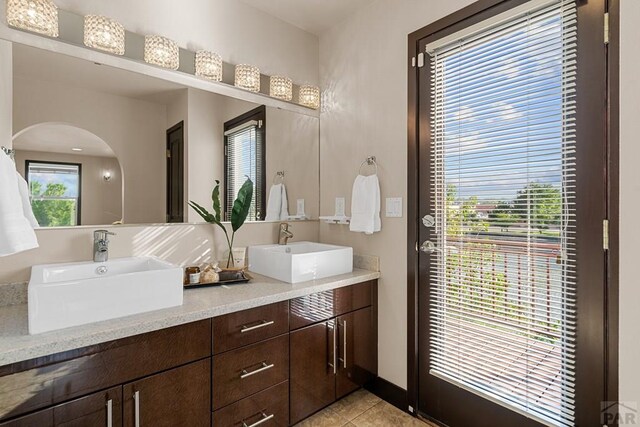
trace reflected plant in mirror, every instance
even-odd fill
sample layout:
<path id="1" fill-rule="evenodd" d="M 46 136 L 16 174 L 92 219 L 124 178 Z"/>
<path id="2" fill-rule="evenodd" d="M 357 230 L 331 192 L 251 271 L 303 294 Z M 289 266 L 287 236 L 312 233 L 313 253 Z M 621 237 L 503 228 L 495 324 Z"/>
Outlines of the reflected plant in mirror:
<path id="1" fill-rule="evenodd" d="M 249 213 L 253 197 L 253 182 L 248 178 L 240 189 L 234 202 L 231 217 L 232 233 L 230 239 L 227 229 L 222 223 L 220 193 L 220 181 L 216 180 L 216 184 L 212 192 L 212 202 L 213 214 L 206 209 L 194 201 L 189 201 L 189 205 L 208 223 L 217 225 L 223 230 L 228 246 L 227 268 L 231 268 L 235 267 L 233 255 L 233 245 L 236 233 L 243 225 Z"/>

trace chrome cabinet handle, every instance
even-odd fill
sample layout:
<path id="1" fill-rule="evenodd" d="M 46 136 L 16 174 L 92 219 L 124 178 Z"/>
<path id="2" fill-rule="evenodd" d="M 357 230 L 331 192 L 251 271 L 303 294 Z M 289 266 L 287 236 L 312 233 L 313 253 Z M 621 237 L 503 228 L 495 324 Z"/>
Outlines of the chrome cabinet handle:
<path id="1" fill-rule="evenodd" d="M 330 326 L 331 327 L 333 334 L 333 345 L 332 349 L 333 353 L 333 362 L 328 365 L 333 368 L 333 373 L 336 374 L 337 372 L 337 337 L 335 324 Z"/>
<path id="2" fill-rule="evenodd" d="M 262 362 L 261 367 L 257 369 L 252 371 L 248 371 L 245 369 L 243 369 L 241 374 L 240 377 L 242 379 L 249 377 L 258 373 L 263 372 L 272 368 L 276 365 L 272 364 L 267 364 L 267 362 Z"/>
<path id="3" fill-rule="evenodd" d="M 268 415 L 266 415 L 263 411 L 261 414 L 261 419 L 254 423 L 250 425 L 246 424 L 246 422 L 242 420 L 242 426 L 245 427 L 255 427 L 264 423 L 271 419 L 275 416 L 274 414 Z"/>
<path id="4" fill-rule="evenodd" d="M 344 328 L 343 337 L 343 366 L 346 370 L 347 366 L 347 322 L 345 319 L 343 322 L 343 330 Z"/>
<path id="5" fill-rule="evenodd" d="M 134 426 L 136 427 L 140 427 L 140 396 L 139 391 L 135 391 L 134 396 L 133 394 L 134 404 Z"/>
<path id="6" fill-rule="evenodd" d="M 272 325 L 276 322 L 274 321 L 270 321 L 262 320 L 259 324 L 252 326 L 242 325 L 241 328 L 240 332 L 243 333 L 259 329 L 268 326 Z"/>
<path id="7" fill-rule="evenodd" d="M 107 421 L 106 423 L 107 427 L 112 427 L 113 421 L 113 403 L 112 399 L 108 399 L 106 404 L 107 410 Z"/>

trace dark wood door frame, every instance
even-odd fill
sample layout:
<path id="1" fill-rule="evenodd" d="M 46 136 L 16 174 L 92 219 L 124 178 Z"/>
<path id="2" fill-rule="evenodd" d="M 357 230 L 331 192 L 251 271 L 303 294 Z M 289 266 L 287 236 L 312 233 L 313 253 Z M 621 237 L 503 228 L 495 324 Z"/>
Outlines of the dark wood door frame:
<path id="1" fill-rule="evenodd" d="M 166 189 L 166 221 L 169 223 L 179 223 L 184 222 L 185 217 L 184 200 L 184 175 L 185 171 L 184 162 L 184 153 L 185 149 L 184 144 L 184 121 L 181 121 L 166 131 Z M 171 137 L 172 134 L 179 131 L 180 133 L 180 138 L 181 152 L 180 159 L 182 163 L 178 173 L 179 177 L 173 176 L 172 167 L 171 167 L 174 160 L 171 154 L 172 150 Z M 173 216 L 174 212 L 172 206 L 173 191 L 172 186 L 173 182 L 177 179 L 182 183 L 181 190 L 181 197 L 182 201 L 180 210 L 176 216 Z"/>
<path id="2" fill-rule="evenodd" d="M 466 26 L 486 19 L 487 14 L 495 15 L 528 0 L 480 0 L 408 35 L 408 77 L 408 162 L 407 166 L 408 184 L 407 265 L 408 308 L 407 375 L 409 411 L 417 415 L 419 362 L 418 353 L 418 307 L 419 259 L 417 251 L 418 243 L 417 239 L 420 221 L 419 190 L 419 164 L 427 148 L 420 137 L 418 129 L 429 132 L 427 119 L 419 114 L 419 68 L 412 66 L 412 60 L 418 57 L 420 41 L 437 33 L 439 37 L 454 33 Z M 605 360 L 606 380 L 605 401 L 618 401 L 618 382 L 619 276 L 619 85 L 620 7 L 619 0 L 603 0 L 609 15 L 610 30 L 606 64 L 607 82 L 606 154 L 607 158 L 605 174 L 607 179 L 606 198 L 607 217 L 609 221 L 609 249 L 606 254 L 606 273 L 607 281 L 603 299 L 605 310 Z M 577 0 L 579 5 L 587 0 Z"/>

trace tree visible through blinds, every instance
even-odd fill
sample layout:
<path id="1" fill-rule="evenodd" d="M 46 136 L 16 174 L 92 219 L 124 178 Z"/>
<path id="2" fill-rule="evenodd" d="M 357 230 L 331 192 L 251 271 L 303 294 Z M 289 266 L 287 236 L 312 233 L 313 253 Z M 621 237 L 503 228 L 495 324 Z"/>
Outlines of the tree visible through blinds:
<path id="1" fill-rule="evenodd" d="M 427 46 L 431 69 L 432 176 L 431 199 L 436 221 L 436 249 L 430 256 L 430 373 L 547 425 L 573 425 L 574 409 L 575 300 L 576 296 L 574 235 L 575 139 L 576 6 L 574 1 L 557 0 L 545 3 L 535 2 L 514 16 L 444 43 Z"/>
<path id="2" fill-rule="evenodd" d="M 230 219 L 234 201 L 241 187 L 248 177 L 254 182 L 254 195 L 247 220 L 252 221 L 264 219 L 264 202 L 263 198 L 265 181 L 264 168 L 263 120 L 249 120 L 225 133 L 226 143 L 225 142 L 226 170 L 225 208 L 226 220 Z"/>

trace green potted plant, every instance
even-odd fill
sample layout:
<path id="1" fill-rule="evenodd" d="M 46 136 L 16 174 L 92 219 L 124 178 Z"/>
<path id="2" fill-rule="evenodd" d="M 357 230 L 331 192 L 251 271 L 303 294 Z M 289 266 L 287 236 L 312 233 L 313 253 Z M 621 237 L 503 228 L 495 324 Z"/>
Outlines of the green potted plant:
<path id="1" fill-rule="evenodd" d="M 205 208 L 193 201 L 189 201 L 189 204 L 206 222 L 217 225 L 222 229 L 227 241 L 229 249 L 229 253 L 227 261 L 227 268 L 231 268 L 235 266 L 233 255 L 233 245 L 236 232 L 240 229 L 246 220 L 251 206 L 253 195 L 253 182 L 248 178 L 240 189 L 232 207 L 231 218 L 232 233 L 230 238 L 226 228 L 222 223 L 220 193 L 220 182 L 216 180 L 216 184 L 212 192 L 213 213 L 208 212 Z"/>

